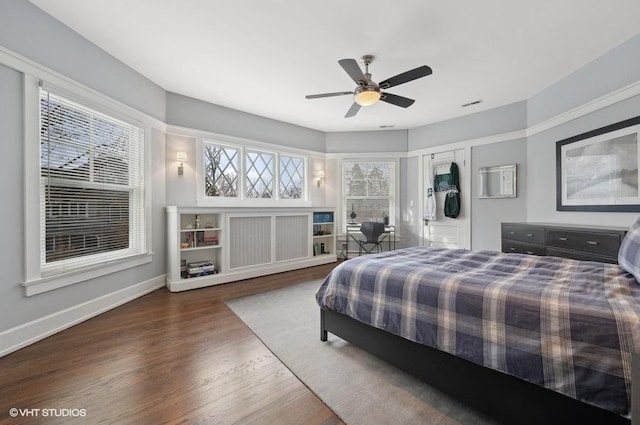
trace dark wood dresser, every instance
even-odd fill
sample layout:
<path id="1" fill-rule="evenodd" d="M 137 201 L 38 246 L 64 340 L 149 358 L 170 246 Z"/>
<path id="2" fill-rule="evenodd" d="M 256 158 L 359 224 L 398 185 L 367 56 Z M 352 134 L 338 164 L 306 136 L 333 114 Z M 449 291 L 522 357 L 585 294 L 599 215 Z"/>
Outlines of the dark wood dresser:
<path id="1" fill-rule="evenodd" d="M 538 223 L 502 223 L 501 235 L 502 241 L 502 252 L 554 256 L 581 260 L 617 263 L 618 250 L 626 232 L 627 228 L 577 225 Z"/>

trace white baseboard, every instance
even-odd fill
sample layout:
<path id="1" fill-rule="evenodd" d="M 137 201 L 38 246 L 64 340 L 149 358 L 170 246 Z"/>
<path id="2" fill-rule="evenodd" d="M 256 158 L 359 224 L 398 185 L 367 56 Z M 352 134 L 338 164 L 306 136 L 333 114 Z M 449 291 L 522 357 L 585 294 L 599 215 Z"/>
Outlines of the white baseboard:
<path id="1" fill-rule="evenodd" d="M 258 266 L 251 266 L 240 268 L 224 273 L 186 279 L 181 279 L 177 281 L 172 281 L 167 275 L 167 287 L 172 292 L 177 292 L 221 284 L 273 274 L 331 263 L 335 263 L 337 260 L 336 254 L 328 255 L 315 256 L 308 258 Z"/>
<path id="2" fill-rule="evenodd" d="M 70 327 L 142 296 L 164 286 L 166 277 L 164 274 L 151 279 L 66 309 L 1 332 L 0 333 L 0 357 L 1 357 Z"/>

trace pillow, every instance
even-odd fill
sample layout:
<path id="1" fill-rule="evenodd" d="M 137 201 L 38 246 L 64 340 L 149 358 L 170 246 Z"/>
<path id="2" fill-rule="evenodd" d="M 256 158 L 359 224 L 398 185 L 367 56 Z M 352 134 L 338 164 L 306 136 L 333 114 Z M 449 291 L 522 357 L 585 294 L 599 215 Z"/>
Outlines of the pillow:
<path id="1" fill-rule="evenodd" d="M 632 274 L 639 283 L 640 281 L 640 216 L 634 223 L 626 234 L 619 249 L 618 258 L 618 262 L 621 268 L 625 271 Z"/>

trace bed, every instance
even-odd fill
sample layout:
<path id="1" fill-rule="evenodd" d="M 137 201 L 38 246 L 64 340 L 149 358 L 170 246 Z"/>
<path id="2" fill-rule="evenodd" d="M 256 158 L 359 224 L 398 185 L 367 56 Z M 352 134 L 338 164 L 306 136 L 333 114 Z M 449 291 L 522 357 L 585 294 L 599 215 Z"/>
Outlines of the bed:
<path id="1" fill-rule="evenodd" d="M 321 308 L 321 339 L 327 341 L 327 332 L 342 337 L 504 423 L 531 423 L 630 424 L 632 391 L 631 389 L 632 358 L 639 347 L 640 287 L 635 278 L 617 265 L 561 258 L 456 249 L 415 247 L 361 257 L 343 262 L 330 273 L 317 292 L 316 298 Z"/>

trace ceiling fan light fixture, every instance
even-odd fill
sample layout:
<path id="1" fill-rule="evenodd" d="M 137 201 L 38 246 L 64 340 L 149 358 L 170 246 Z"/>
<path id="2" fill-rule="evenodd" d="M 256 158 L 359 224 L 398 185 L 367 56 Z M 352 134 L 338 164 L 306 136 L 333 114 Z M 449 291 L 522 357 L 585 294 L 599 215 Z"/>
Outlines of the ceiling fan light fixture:
<path id="1" fill-rule="evenodd" d="M 347 95 L 353 93 L 354 102 L 347 112 L 344 117 L 349 118 L 356 115 L 362 106 L 370 106 L 375 104 L 380 101 L 403 108 L 407 108 L 414 104 L 416 100 L 382 91 L 392 87 L 412 81 L 432 74 L 431 68 L 425 65 L 410 70 L 394 76 L 383 81 L 377 84 L 373 82 L 368 68 L 374 59 L 373 55 L 364 55 L 361 60 L 365 67 L 364 73 L 355 59 L 342 59 L 338 61 L 339 64 L 348 75 L 357 85 L 353 92 L 338 92 L 310 95 L 304 96 L 308 99 L 311 99 Z"/>
<path id="2" fill-rule="evenodd" d="M 381 97 L 381 93 L 377 87 L 362 87 L 364 88 L 357 89 L 354 98 L 355 102 L 361 106 L 369 106 L 374 104 L 379 101 Z"/>

